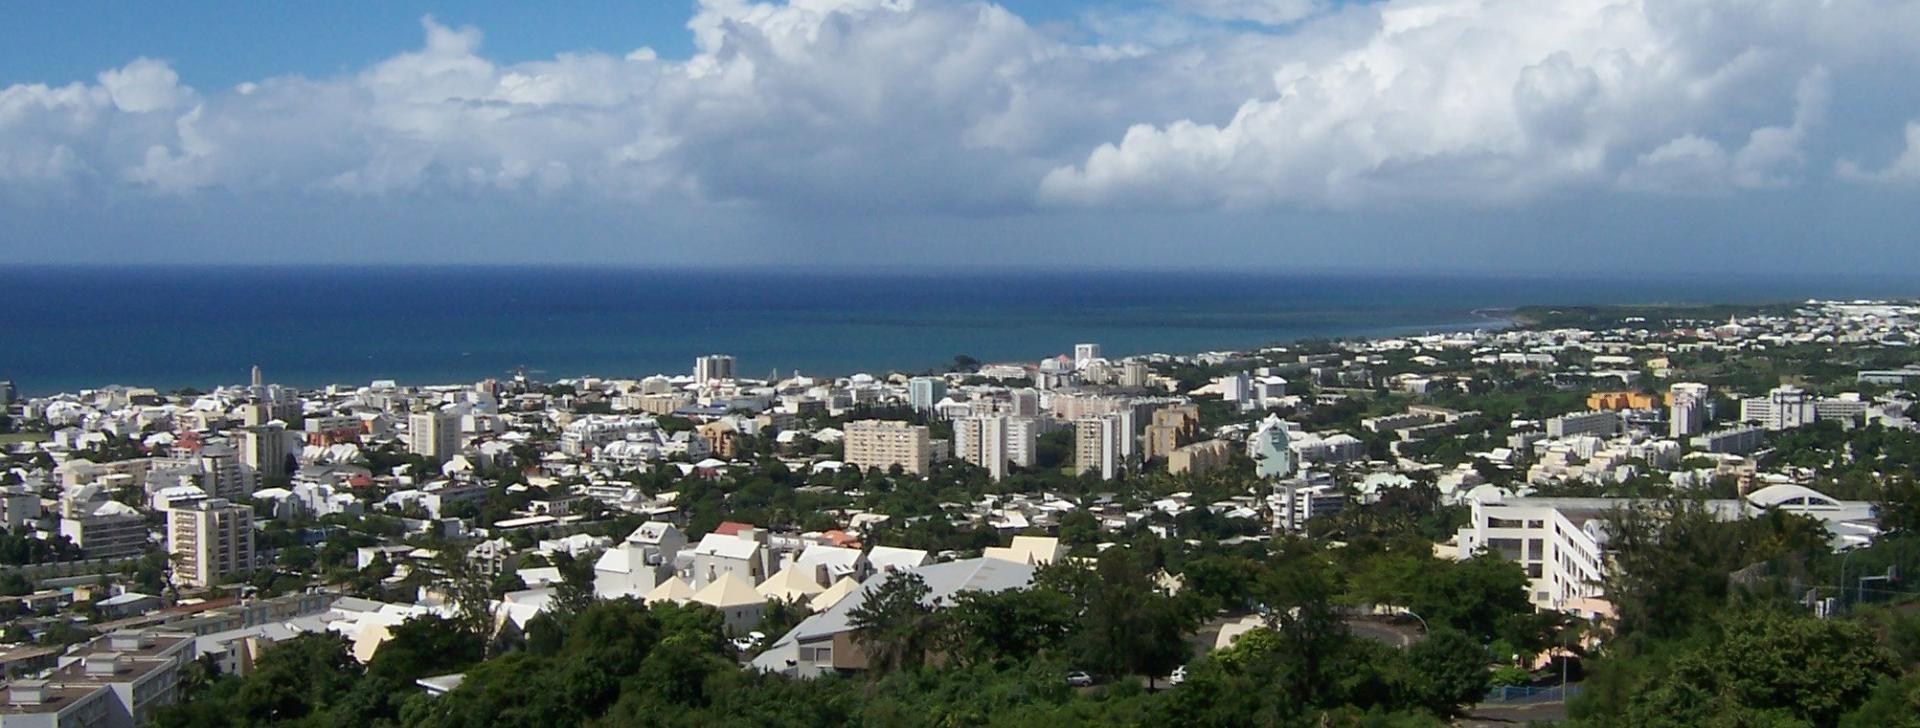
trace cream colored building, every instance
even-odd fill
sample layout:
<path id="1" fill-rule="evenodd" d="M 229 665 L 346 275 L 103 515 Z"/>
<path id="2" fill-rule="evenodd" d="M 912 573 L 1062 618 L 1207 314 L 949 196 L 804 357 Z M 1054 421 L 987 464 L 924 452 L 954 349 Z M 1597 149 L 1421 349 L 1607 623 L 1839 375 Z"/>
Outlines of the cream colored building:
<path id="1" fill-rule="evenodd" d="M 253 513 L 249 506 L 231 504 L 224 499 L 212 498 L 168 511 L 168 550 L 173 559 L 173 580 L 182 588 L 201 589 L 216 585 L 225 577 L 251 570 L 254 566 Z"/>
<path id="2" fill-rule="evenodd" d="M 897 464 L 908 474 L 924 475 L 929 471 L 933 454 L 933 448 L 928 428 L 899 421 L 864 420 L 848 423 L 844 430 L 845 462 L 863 469 L 874 468 L 886 470 Z"/>

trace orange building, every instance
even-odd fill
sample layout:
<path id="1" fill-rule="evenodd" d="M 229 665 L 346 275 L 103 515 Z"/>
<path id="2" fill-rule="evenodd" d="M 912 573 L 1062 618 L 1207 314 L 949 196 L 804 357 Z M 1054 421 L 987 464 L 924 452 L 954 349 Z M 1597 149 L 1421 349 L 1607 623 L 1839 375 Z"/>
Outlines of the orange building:
<path id="1" fill-rule="evenodd" d="M 1591 410 L 1615 411 L 1629 409 L 1653 409 L 1660 406 L 1659 400 L 1655 395 L 1626 391 L 1615 391 L 1613 392 L 1597 392 L 1590 394 L 1587 400 L 1587 407 Z"/>

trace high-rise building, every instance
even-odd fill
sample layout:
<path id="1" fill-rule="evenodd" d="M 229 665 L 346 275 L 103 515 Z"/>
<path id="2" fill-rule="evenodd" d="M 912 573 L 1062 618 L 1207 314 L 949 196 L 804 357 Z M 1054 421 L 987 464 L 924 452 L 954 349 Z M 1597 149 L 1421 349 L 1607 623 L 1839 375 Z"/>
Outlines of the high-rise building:
<path id="1" fill-rule="evenodd" d="M 1164 407 L 1154 410 L 1151 416 L 1151 424 L 1146 427 L 1146 440 L 1145 457 L 1149 459 L 1169 457 L 1173 451 L 1196 440 L 1199 433 L 1199 409 L 1197 405 L 1187 404 Z"/>
<path id="2" fill-rule="evenodd" d="M 1709 393 L 1708 385 L 1697 383 L 1676 383 L 1671 386 L 1669 394 L 1670 413 L 1669 420 L 1669 434 L 1672 438 L 1681 439 L 1702 433 L 1705 429 L 1706 409 Z"/>
<path id="3" fill-rule="evenodd" d="M 444 463 L 460 451 L 461 439 L 460 416 L 439 411 L 413 412 L 409 417 L 408 442 L 409 448 L 413 453 L 427 457 L 437 463 Z"/>
<path id="4" fill-rule="evenodd" d="M 17 391 L 14 383 L 10 380 L 0 380 L 0 406 L 4 406 L 13 403 L 17 398 Z"/>
<path id="5" fill-rule="evenodd" d="M 1082 417 L 1075 422 L 1076 437 L 1075 460 L 1075 470 L 1077 474 L 1095 473 L 1101 480 L 1111 480 L 1117 477 L 1124 463 L 1122 442 L 1125 438 L 1125 427 L 1120 416 L 1116 414 Z"/>
<path id="6" fill-rule="evenodd" d="M 897 464 L 908 474 L 924 475 L 929 471 L 932 458 L 932 447 L 929 428 L 898 421 L 862 420 L 848 423 L 844 430 L 845 462 L 862 469 L 876 468 L 886 470 Z"/>
<path id="7" fill-rule="evenodd" d="M 212 587 L 227 577 L 252 570 L 255 564 L 251 507 L 232 504 L 225 499 L 210 498 L 168 511 L 168 551 L 172 557 L 174 582 L 184 588 L 201 589 Z"/>
<path id="8" fill-rule="evenodd" d="M 729 380 L 734 378 L 735 359 L 732 355 L 716 354 L 697 357 L 694 369 L 694 377 L 696 384 L 702 385 L 719 380 Z"/>
<path id="9" fill-rule="evenodd" d="M 1019 388 L 1010 391 L 1010 414 L 1022 417 L 1037 417 L 1040 413 L 1040 396 L 1038 390 L 1031 388 Z"/>
<path id="10" fill-rule="evenodd" d="M 1005 478 L 1009 464 L 1032 468 L 1040 424 L 1035 418 L 984 415 L 965 418 L 955 421 L 955 453 L 958 458 L 985 467 L 995 481 Z"/>
<path id="11" fill-rule="evenodd" d="M 910 407 L 917 412 L 930 412 L 947 394 L 947 383 L 943 377 L 913 377 L 908 384 L 908 398 Z"/>
<path id="12" fill-rule="evenodd" d="M 1073 360 L 1073 365 L 1077 368 L 1084 367 L 1093 360 L 1101 358 L 1101 346 L 1096 343 L 1075 344 Z"/>
<path id="13" fill-rule="evenodd" d="M 287 464 L 289 453 L 287 433 L 284 425 L 277 422 L 244 428 L 242 432 L 242 446 L 239 453 L 241 464 L 251 472 L 255 483 L 268 479 L 280 479 L 290 475 Z"/>
<path id="14" fill-rule="evenodd" d="M 1138 360 L 1130 360 L 1123 363 L 1119 382 L 1120 386 L 1130 388 L 1143 388 L 1147 386 L 1149 379 L 1149 368 L 1146 362 Z"/>
<path id="15" fill-rule="evenodd" d="M 1806 391 L 1796 387 L 1783 385 L 1770 390 L 1767 397 L 1743 399 L 1741 403 L 1741 421 L 1754 422 L 1768 430 L 1784 430 L 1811 424 L 1819 418 L 1815 401 Z"/>
<path id="16" fill-rule="evenodd" d="M 1292 474 L 1295 468 L 1295 456 L 1291 448 L 1290 437 L 1285 422 L 1276 415 L 1270 415 L 1248 441 L 1248 455 L 1256 462 L 1256 473 L 1259 477 L 1270 480 L 1285 478 Z"/>

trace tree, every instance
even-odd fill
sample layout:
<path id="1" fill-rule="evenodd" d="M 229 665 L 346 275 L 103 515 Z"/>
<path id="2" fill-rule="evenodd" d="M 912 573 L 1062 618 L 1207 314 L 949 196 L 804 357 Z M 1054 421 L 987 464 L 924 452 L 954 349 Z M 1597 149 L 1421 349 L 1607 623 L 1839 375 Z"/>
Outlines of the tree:
<path id="1" fill-rule="evenodd" d="M 1722 618 L 1710 643 L 1681 652 L 1667 670 L 1651 675 L 1626 705 L 1625 718 L 1633 724 L 1652 726 L 1700 725 L 1709 721 L 1734 725 L 1733 716 L 1752 716 L 1738 720 L 1776 720 L 1783 717 L 1816 725 L 1834 725 L 1843 714 L 1864 704 L 1880 680 L 1895 673 L 1896 664 L 1863 627 L 1850 622 L 1789 615 L 1767 610 L 1752 610 Z"/>
<path id="2" fill-rule="evenodd" d="M 953 662 L 963 666 L 1017 663 L 1059 645 L 1074 626 L 1073 602 L 1065 595 L 1048 589 L 1010 589 L 996 592 L 964 591 L 956 594 L 953 603 L 939 613 L 939 648 Z"/>
<path id="3" fill-rule="evenodd" d="M 1430 635 L 1407 650 L 1407 658 L 1418 680 L 1416 691 L 1420 702 L 1433 713 L 1444 718 L 1460 715 L 1462 706 L 1469 706 L 1484 698 L 1489 688 L 1488 654 L 1485 647 L 1464 633 L 1451 629 L 1443 629 Z"/>
<path id="4" fill-rule="evenodd" d="M 854 629 L 853 639 L 867 655 L 870 667 L 876 676 L 897 670 L 918 668 L 924 660 L 930 634 L 932 607 L 925 602 L 930 590 L 921 575 L 911 572 L 890 573 L 879 586 L 868 592 L 863 602 L 849 612 L 850 624 Z"/>
<path id="5" fill-rule="evenodd" d="M 253 725 L 294 721 L 325 711 L 328 706 L 351 689 L 360 678 L 363 669 L 351 654 L 349 645 L 343 637 L 330 633 L 308 633 L 281 643 L 265 651 L 257 661 L 252 672 L 234 695 L 229 709 L 231 717 L 239 723 Z"/>
<path id="6" fill-rule="evenodd" d="M 441 582 L 455 608 L 455 620 L 460 628 L 484 641 L 489 641 L 493 633 L 492 580 L 465 556 L 464 552 L 457 548 L 450 548 L 443 551 L 438 560 L 445 576 Z"/>

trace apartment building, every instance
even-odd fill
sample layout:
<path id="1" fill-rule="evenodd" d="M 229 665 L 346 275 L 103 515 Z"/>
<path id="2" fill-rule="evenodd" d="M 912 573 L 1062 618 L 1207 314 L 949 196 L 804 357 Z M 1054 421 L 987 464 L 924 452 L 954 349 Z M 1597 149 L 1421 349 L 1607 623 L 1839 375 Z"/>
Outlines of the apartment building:
<path id="1" fill-rule="evenodd" d="M 1679 439 L 1702 433 L 1705 429 L 1706 407 L 1710 391 L 1708 385 L 1697 383 L 1676 383 L 1670 387 L 1668 398 L 1670 407 L 1669 424 L 1669 437 Z"/>
<path id="2" fill-rule="evenodd" d="M 1154 410 L 1146 430 L 1145 457 L 1149 459 L 1168 458 L 1177 449 L 1194 441 L 1199 436 L 1199 406 L 1191 404 L 1164 407 Z"/>
<path id="3" fill-rule="evenodd" d="M 186 590 L 211 588 L 227 577 L 249 571 L 254 567 L 253 513 L 250 507 L 232 504 L 224 499 L 212 498 L 168 511 L 168 550 L 174 561 L 173 581 Z"/>
<path id="4" fill-rule="evenodd" d="M 437 463 L 444 463 L 459 452 L 461 443 L 460 417 L 456 414 L 437 411 L 413 412 L 409 417 L 407 439 L 409 451 L 430 459 Z"/>
<path id="5" fill-rule="evenodd" d="M 1611 436 L 1619 431 L 1621 421 L 1618 413 L 1611 411 L 1590 411 L 1564 415 L 1547 419 L 1546 430 L 1549 437 L 1562 438 L 1584 435 L 1592 435 L 1602 437 Z"/>
<path id="6" fill-rule="evenodd" d="M 194 656 L 194 635 L 168 632 L 126 631 L 102 636 L 68 654 L 74 659 L 41 679 L 14 680 L 8 684 L 5 704 L 0 706 L 0 728 L 129 728 L 149 723 L 157 709 L 178 702 L 180 671 Z"/>
<path id="7" fill-rule="evenodd" d="M 947 382 L 941 377 L 914 377 L 908 381 L 908 404 L 915 412 L 931 412 L 947 395 Z"/>
<path id="8" fill-rule="evenodd" d="M 1003 416 L 973 416 L 954 421 L 954 454 L 961 459 L 987 469 L 994 480 L 1002 480 L 1007 473 L 1009 465 L 1033 467 L 1040 425 L 1036 418 Z"/>
<path id="9" fill-rule="evenodd" d="M 904 472 L 918 476 L 925 475 L 930 469 L 933 453 L 929 428 L 899 421 L 862 420 L 848 423 L 844 430 L 845 463 L 864 469 L 877 468 L 885 471 L 898 464 Z"/>
<path id="10" fill-rule="evenodd" d="M 1167 465 L 1169 473 L 1198 475 L 1228 467 L 1231 462 L 1233 451 L 1232 443 L 1224 440 L 1211 440 L 1177 447 L 1167 457 Z"/>
<path id="11" fill-rule="evenodd" d="M 1121 416 L 1117 413 L 1079 418 L 1076 423 L 1075 472 L 1081 474 L 1093 472 L 1102 480 L 1113 480 L 1125 465 L 1126 449 L 1123 442 L 1129 434 Z"/>

